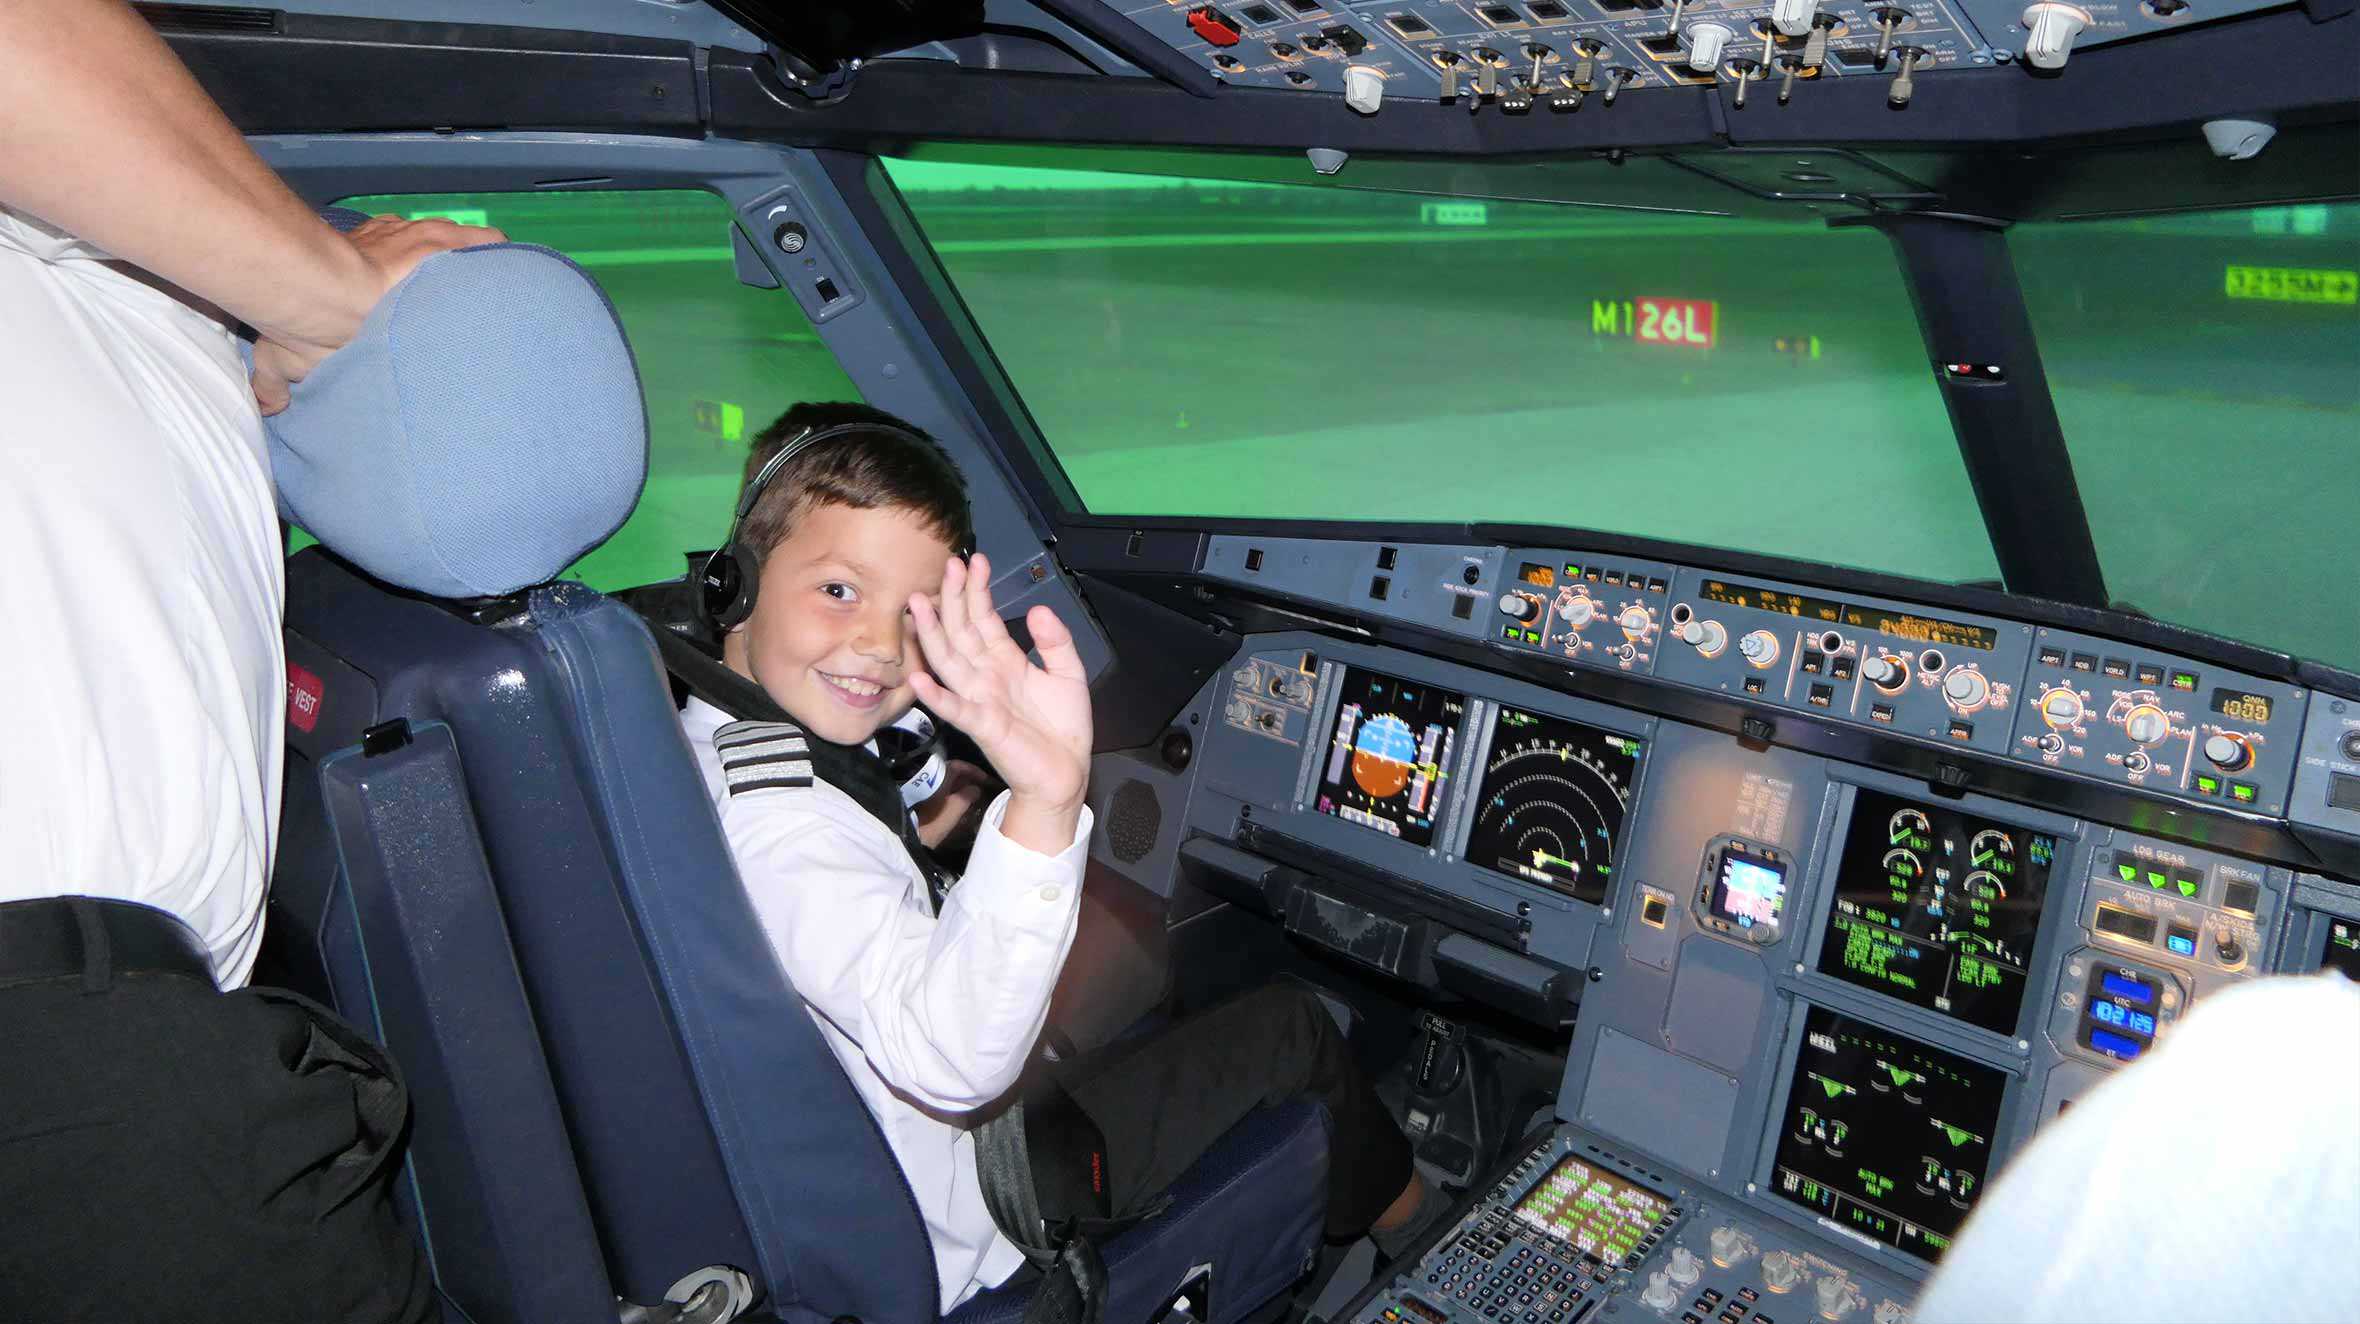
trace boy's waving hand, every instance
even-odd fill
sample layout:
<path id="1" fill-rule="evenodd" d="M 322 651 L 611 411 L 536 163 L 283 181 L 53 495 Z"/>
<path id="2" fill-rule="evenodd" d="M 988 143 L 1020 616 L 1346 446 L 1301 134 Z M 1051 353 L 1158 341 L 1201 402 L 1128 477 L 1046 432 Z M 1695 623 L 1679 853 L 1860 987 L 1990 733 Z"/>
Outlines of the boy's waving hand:
<path id="1" fill-rule="evenodd" d="M 953 558 L 947 563 L 939 600 L 914 593 L 908 605 L 931 673 L 915 672 L 911 682 L 920 700 L 971 737 L 1011 789 L 1000 832 L 1011 841 L 1043 854 L 1058 854 L 1073 843 L 1086 790 L 1092 731 L 1088 682 L 1070 632 L 1048 606 L 1036 606 L 1025 617 L 1042 664 L 1035 666 L 1010 636 L 991 599 L 989 560 L 978 552 L 968 564 Z"/>

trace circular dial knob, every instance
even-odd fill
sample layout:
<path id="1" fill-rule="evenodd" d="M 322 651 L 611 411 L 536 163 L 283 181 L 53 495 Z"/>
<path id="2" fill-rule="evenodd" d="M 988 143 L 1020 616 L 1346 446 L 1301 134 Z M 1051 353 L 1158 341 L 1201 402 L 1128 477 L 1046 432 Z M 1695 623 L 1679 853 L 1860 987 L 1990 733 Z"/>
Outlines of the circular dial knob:
<path id="1" fill-rule="evenodd" d="M 1819 1279 L 1814 1286 L 1818 1312 L 1822 1319 L 1833 1321 L 1845 1318 L 1862 1300 L 1850 1280 L 1838 1275 L 1829 1275 Z"/>
<path id="2" fill-rule="evenodd" d="M 1557 613 L 1569 627 L 1578 630 L 1588 625 L 1597 615 L 1596 603 L 1590 598 L 1584 595 L 1560 599 L 1556 607 Z"/>
<path id="3" fill-rule="evenodd" d="M 1700 1279 L 1703 1266 L 1698 1257 L 1684 1246 L 1675 1246 L 1667 1265 L 1667 1272 L 1672 1281 L 1682 1286 L 1689 1286 Z"/>
<path id="4" fill-rule="evenodd" d="M 1687 32 L 1689 48 L 1687 63 L 1694 72 L 1707 73 L 1716 71 L 1724 48 L 1734 35 L 1733 30 L 1724 24 L 1713 22 L 1691 24 Z"/>
<path id="5" fill-rule="evenodd" d="M 1888 693 L 1898 691 L 1906 685 L 1908 677 L 1908 667 L 1905 659 L 1881 653 L 1863 660 L 1860 670 L 1862 677 L 1877 688 Z"/>
<path id="6" fill-rule="evenodd" d="M 2040 700 L 2040 714 L 2052 728 L 2066 728 L 2078 724 L 2087 711 L 2079 694 L 2071 689 L 2060 688 L 2047 691 Z"/>
<path id="7" fill-rule="evenodd" d="M 1773 665 L 1779 655 L 1780 647 L 1777 637 L 1767 630 L 1753 630 L 1739 639 L 1738 650 L 1748 663 L 1757 668 L 1765 669 Z"/>
<path id="8" fill-rule="evenodd" d="M 1696 648 L 1700 654 L 1708 658 L 1719 655 L 1726 648 L 1727 636 L 1725 627 L 1716 620 L 1692 620 L 1681 631 L 1682 641 Z"/>
<path id="9" fill-rule="evenodd" d="M 2253 760 L 2253 749 L 2245 737 L 2232 733 L 2220 732 L 2207 737 L 2203 746 L 2203 753 L 2207 760 L 2224 771 L 2234 772 L 2249 766 Z"/>
<path id="10" fill-rule="evenodd" d="M 1784 1293 L 1793 1290 L 1804 1279 L 1804 1271 L 1798 1259 L 1788 1251 L 1774 1251 L 1762 1257 L 1761 1268 L 1765 1284 L 1773 1293 Z"/>
<path id="11" fill-rule="evenodd" d="M 1989 684 L 1980 672 L 1970 667 L 1959 667 L 1949 671 L 1944 681 L 1943 691 L 1945 698 L 1953 708 L 1962 713 L 1972 712 L 1980 708 L 1989 698 Z"/>
<path id="12" fill-rule="evenodd" d="M 1680 1294 L 1671 1282 L 1668 1273 L 1659 1270 L 1650 1275 L 1647 1285 L 1640 1298 L 1642 1304 L 1659 1311 L 1667 1311 L 1679 1304 Z"/>
<path id="13" fill-rule="evenodd" d="M 1503 592 L 1495 599 L 1499 613 L 1521 622 L 1529 622 L 1538 616 L 1540 609 L 1539 601 L 1523 594 L 1514 592 Z"/>
<path id="14" fill-rule="evenodd" d="M 2169 734 L 2169 718 L 2161 709 L 2151 704 L 2142 704 L 2133 707 L 2125 717 L 2123 725 L 2126 736 L 2135 743 L 2145 746 L 2160 744 Z"/>
<path id="15" fill-rule="evenodd" d="M 1645 607 L 1633 605 L 1623 609 L 1616 622 L 1628 639 L 1636 640 L 1642 637 L 1652 624 L 1652 619 Z M 1716 624 L 1708 623 L 1716 631 L 1721 628 Z"/>

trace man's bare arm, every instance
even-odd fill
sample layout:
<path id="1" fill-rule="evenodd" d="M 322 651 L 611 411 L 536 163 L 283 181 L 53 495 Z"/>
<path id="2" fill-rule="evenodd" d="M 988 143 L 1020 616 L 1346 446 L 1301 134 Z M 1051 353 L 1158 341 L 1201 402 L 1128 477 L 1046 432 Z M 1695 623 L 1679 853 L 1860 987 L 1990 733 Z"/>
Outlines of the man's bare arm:
<path id="1" fill-rule="evenodd" d="M 32 214 L 221 307 L 260 333 L 255 389 L 267 411 L 284 404 L 286 385 L 350 338 L 381 295 L 434 251 L 499 239 L 498 232 L 438 222 L 380 225 L 355 241 L 326 226 L 252 151 L 166 44 L 121 0 L 0 0 L 0 201 Z"/>

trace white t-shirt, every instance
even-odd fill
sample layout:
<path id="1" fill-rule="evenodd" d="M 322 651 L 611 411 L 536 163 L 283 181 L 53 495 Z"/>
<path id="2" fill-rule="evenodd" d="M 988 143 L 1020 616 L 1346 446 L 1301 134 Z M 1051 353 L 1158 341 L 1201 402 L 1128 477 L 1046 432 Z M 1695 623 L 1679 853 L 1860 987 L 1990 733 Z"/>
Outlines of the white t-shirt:
<path id="1" fill-rule="evenodd" d="M 283 732 L 282 555 L 260 419 L 233 338 L 220 321 L 137 278 L 93 248 L 28 217 L 0 207 L 0 622 L 0 696 L 0 901 L 75 894 L 134 900 L 177 914 L 205 941 L 222 988 L 246 982 L 261 938 L 264 894 L 279 805 Z"/>

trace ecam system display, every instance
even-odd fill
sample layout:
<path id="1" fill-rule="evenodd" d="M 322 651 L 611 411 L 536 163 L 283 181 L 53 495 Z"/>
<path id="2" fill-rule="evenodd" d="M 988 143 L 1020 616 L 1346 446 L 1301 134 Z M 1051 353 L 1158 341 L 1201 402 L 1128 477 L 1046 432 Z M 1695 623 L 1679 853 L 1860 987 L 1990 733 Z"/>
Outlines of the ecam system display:
<path id="1" fill-rule="evenodd" d="M 1998 1033 L 2014 1033 L 2056 846 L 2054 837 L 1862 788 L 1858 791 L 1841 854 L 1818 969 L 1823 973 Z"/>
<path id="2" fill-rule="evenodd" d="M 1869 1237 L 1925 1259 L 1938 1259 L 1977 1200 L 1993 1163 L 1993 1145 L 2007 1077 L 2000 1070 L 1817 1006 L 1808 1009 L 1790 1080 L 1771 1186 L 1776 1194 Z"/>

